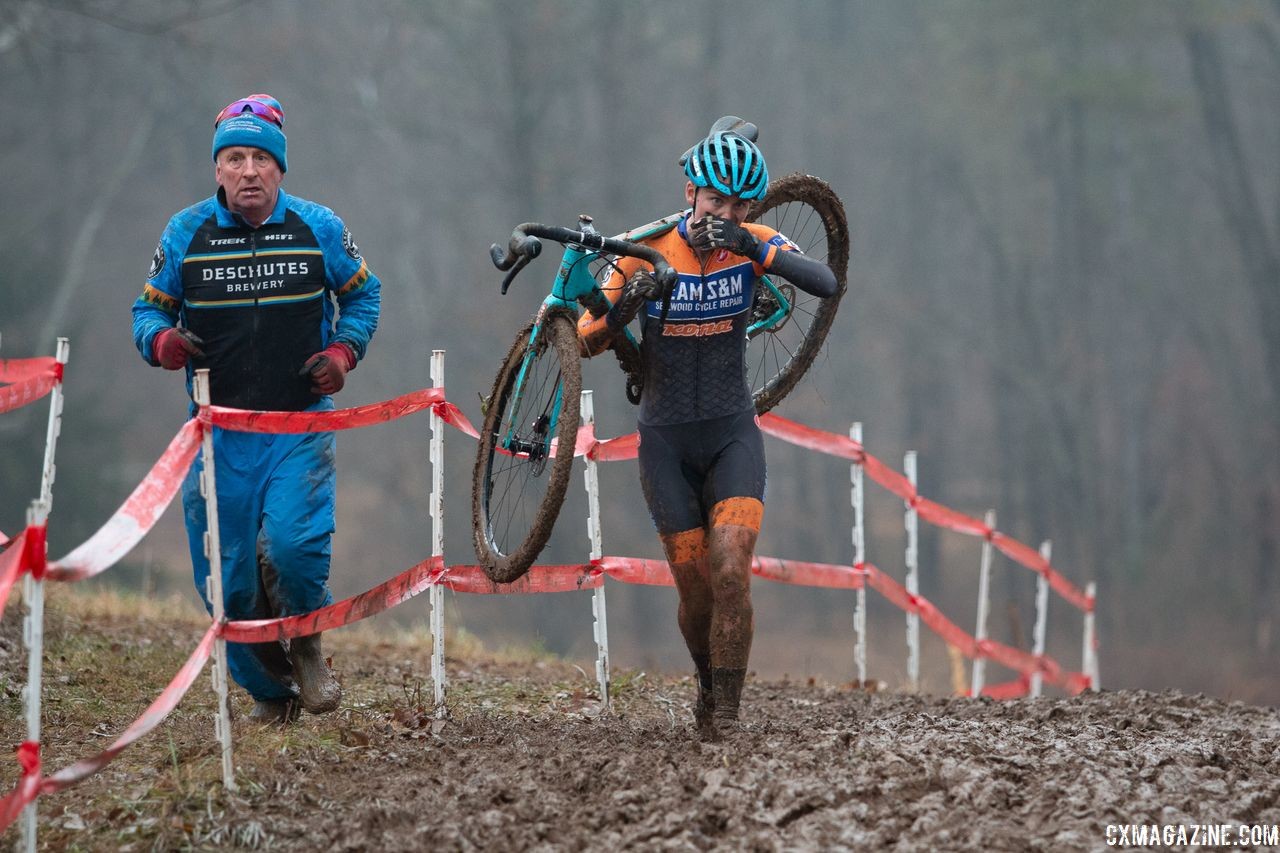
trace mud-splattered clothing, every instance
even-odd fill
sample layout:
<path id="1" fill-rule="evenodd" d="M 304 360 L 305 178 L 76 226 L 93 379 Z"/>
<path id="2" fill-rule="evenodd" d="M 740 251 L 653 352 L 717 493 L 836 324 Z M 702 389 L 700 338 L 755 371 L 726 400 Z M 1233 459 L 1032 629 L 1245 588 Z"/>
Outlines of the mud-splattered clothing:
<path id="1" fill-rule="evenodd" d="M 753 410 L 696 423 L 657 426 L 639 423 L 639 463 L 643 494 L 658 533 L 664 536 L 711 526 L 711 509 L 733 498 L 752 498 L 763 503 L 766 480 L 766 467 L 762 436 Z M 752 524 L 734 516 L 732 523 L 759 528 L 758 518 Z"/>
<path id="2" fill-rule="evenodd" d="M 687 218 L 665 233 L 642 241 L 659 251 L 678 274 L 665 327 L 659 328 L 661 301 L 650 301 L 641 315 L 644 388 L 638 421 L 648 425 L 670 425 L 705 420 L 754 410 L 745 368 L 746 332 L 750 318 L 754 288 L 766 268 L 757 261 L 722 250 L 715 252 L 704 265 L 687 242 Z M 762 224 L 745 225 L 772 253 L 798 251 L 797 247 L 781 234 Z M 636 258 L 623 258 L 604 289 L 612 301 L 634 271 L 651 266 Z M 585 314 L 578 327 L 585 332 L 593 320 Z"/>
<path id="3" fill-rule="evenodd" d="M 253 434 L 215 429 L 214 450 L 224 607 L 228 620 L 260 619 L 308 613 L 333 602 L 328 583 L 335 512 L 335 437 L 333 433 L 279 434 Z M 256 644 L 228 643 L 228 663 L 232 677 L 257 700 L 295 698 L 296 692 L 290 666 L 278 641 Z M 198 455 L 182 487 L 184 514 L 196 586 L 211 613 L 213 609 L 205 586 L 211 566 L 202 548 L 207 524 L 206 505 L 198 486 L 204 460 Z M 335 408 L 328 396 L 310 410 L 325 411 Z"/>
<path id="4" fill-rule="evenodd" d="M 644 386 L 639 415 L 639 468 L 646 503 L 658 532 L 664 536 L 712 526 L 711 509 L 725 499 L 745 498 L 763 502 L 766 482 L 765 456 L 745 367 L 745 354 L 754 290 L 766 267 L 761 261 L 719 249 L 703 262 L 688 242 L 687 217 L 670 230 L 643 241 L 660 252 L 678 275 L 665 325 L 660 325 L 661 301 L 648 301 L 641 316 Z M 799 252 L 798 248 L 782 234 L 762 224 L 745 225 L 760 241 L 763 260 L 767 263 L 779 252 Z M 623 258 L 604 289 L 613 301 L 634 271 L 651 266 L 636 258 Z M 584 314 L 579 323 L 580 334 L 587 343 L 600 322 Z"/>

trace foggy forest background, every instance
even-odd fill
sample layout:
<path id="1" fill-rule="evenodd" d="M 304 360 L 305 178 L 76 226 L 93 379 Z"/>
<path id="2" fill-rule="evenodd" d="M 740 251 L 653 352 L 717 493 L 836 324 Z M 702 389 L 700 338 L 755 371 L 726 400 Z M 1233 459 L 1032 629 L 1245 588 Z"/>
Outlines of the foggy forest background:
<path id="1" fill-rule="evenodd" d="M 683 203 L 677 157 L 723 113 L 755 121 L 774 176 L 802 170 L 826 178 L 846 203 L 852 239 L 848 290 L 824 355 L 779 414 L 839 434 L 861 420 L 868 450 L 899 469 L 904 451 L 919 450 L 921 493 L 974 516 L 996 508 L 999 528 L 1034 546 L 1051 538 L 1054 564 L 1077 585 L 1098 581 L 1102 680 L 1107 687 L 1178 688 L 1261 702 L 1280 702 L 1277 570 L 1280 504 L 1280 2 L 801 0 L 793 3 L 396 1 L 6 0 L 0 10 L 0 358 L 52 354 L 56 336 L 72 340 L 49 551 L 57 558 L 95 531 L 142 478 L 186 417 L 182 376 L 146 366 L 132 346 L 129 314 L 168 216 L 213 192 L 210 140 L 215 111 L 248 92 L 270 92 L 285 104 L 290 161 L 284 189 L 335 208 L 384 284 L 382 326 L 337 404 L 380 401 L 427 385 L 431 350 L 445 349 L 447 395 L 474 420 L 506 344 L 546 291 L 554 261 L 536 262 L 503 298 L 486 250 L 523 220 L 570 224 L 585 211 L 609 234 L 674 211 Z M 362 590 L 429 555 L 427 418 L 339 435 L 339 505 L 332 585 L 339 598 Z M 768 508 L 759 553 L 835 563 L 852 562 L 848 465 L 770 439 Z M 764 677 L 853 678 L 852 594 L 755 583 L 757 633 L 752 667 Z M 449 624 L 494 644 L 540 645 L 584 662 L 593 655 L 587 594 L 497 598 L 447 594 Z M 614 664 L 684 671 L 672 590 L 608 585 Z M 13 535 L 38 490 L 46 404 L 0 416 L 0 528 Z M 922 592 L 960 625 L 973 629 L 980 541 L 922 526 Z M 157 532 L 96 583 L 195 599 L 179 509 L 169 509 Z M 660 556 L 631 462 L 601 466 L 605 554 Z M 470 563 L 469 494 L 474 442 L 452 429 L 446 434 L 446 561 Z M 997 557 L 992 635 L 1027 647 L 1033 618 L 1034 575 Z M 901 580 L 904 542 L 901 501 L 869 483 L 868 559 Z M 871 594 L 871 676 L 901 687 L 906 662 L 902 614 Z M 602 437 L 635 428 L 615 364 L 586 364 Z M 546 562 L 581 562 L 588 551 L 581 475 L 576 472 Z M 1052 597 L 1049 652 L 1070 669 L 1080 669 L 1080 615 Z M 924 646 L 926 689 L 949 690 L 946 649 L 933 639 Z M 428 615 L 425 597 L 378 619 L 421 627 Z"/>

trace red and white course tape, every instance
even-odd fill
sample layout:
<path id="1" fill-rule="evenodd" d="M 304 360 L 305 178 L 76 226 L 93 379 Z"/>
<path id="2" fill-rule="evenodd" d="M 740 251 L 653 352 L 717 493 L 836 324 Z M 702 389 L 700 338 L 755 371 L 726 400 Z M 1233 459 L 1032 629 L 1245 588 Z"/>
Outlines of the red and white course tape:
<path id="1" fill-rule="evenodd" d="M 921 496 L 906 476 L 865 451 L 861 443 L 850 438 L 803 425 L 770 412 L 759 418 L 761 430 L 774 437 L 800 447 L 849 460 L 861 465 L 869 477 L 913 507 L 921 518 L 937 526 L 968 535 L 990 539 L 995 547 L 1014 561 L 1046 577 L 1052 588 L 1075 607 L 1085 612 L 1093 610 L 1093 600 L 1058 572 L 1034 549 L 986 525 L 983 521 Z M 586 456 L 598 462 L 634 459 L 638 451 L 638 435 L 634 433 L 602 441 L 596 438 L 590 424 L 579 427 L 574 454 Z"/>
<path id="2" fill-rule="evenodd" d="M 10 592 L 25 568 L 25 541 L 26 531 L 10 542 L 10 546 L 0 555 L 0 614 L 3 614 Z"/>
<path id="3" fill-rule="evenodd" d="M 14 410 L 44 398 L 63 377 L 63 366 L 53 357 L 0 360 L 0 413 Z"/>
<path id="4" fill-rule="evenodd" d="M 365 592 L 307 614 L 270 619 L 229 622 L 224 626 L 223 637 L 230 642 L 255 643 L 305 636 L 351 624 L 400 604 L 439 582 L 444 572 L 442 557 L 431 557 L 402 572 L 389 580 Z"/>
<path id="5" fill-rule="evenodd" d="M 921 496 L 907 477 L 865 451 L 861 444 L 849 438 L 798 424 L 768 412 L 759 419 L 763 431 L 787 442 L 826 454 L 848 459 L 860 464 L 869 477 L 913 507 L 921 518 L 940 527 L 969 535 L 990 539 L 993 545 L 1011 559 L 1045 577 L 1053 589 L 1074 606 L 1085 612 L 1092 612 L 1094 602 L 1082 591 L 1054 569 L 1036 550 L 988 526 L 984 522 Z"/>
<path id="6" fill-rule="evenodd" d="M 193 419 L 186 422 L 148 474 L 116 513 L 87 541 L 51 565 L 49 575 L 51 580 L 67 582 L 83 580 L 107 569 L 129 552 L 154 526 L 177 492 L 200 446 L 202 427 L 198 420 Z"/>
<path id="7" fill-rule="evenodd" d="M 19 746 L 18 759 L 22 766 L 22 775 L 15 789 L 0 802 L 0 832 L 13 822 L 25 807 L 39 796 L 58 792 L 81 781 L 99 770 L 126 748 L 155 728 L 177 705 L 192 685 L 210 656 L 218 631 L 216 625 L 211 625 L 192 654 L 172 680 L 137 720 L 132 723 L 118 739 L 105 750 L 97 755 L 80 761 L 46 778 L 42 778 L 38 744 L 27 742 Z"/>
<path id="8" fill-rule="evenodd" d="M 235 431 L 261 433 L 304 433 L 354 429 L 387 422 L 424 410 L 444 401 L 444 390 L 441 386 L 419 390 L 389 400 L 363 406 L 327 411 L 307 412 L 255 411 L 213 406 L 201 411 L 199 417 L 215 426 Z"/>
<path id="9" fill-rule="evenodd" d="M 147 710 L 105 751 L 42 779 L 39 743 L 24 742 L 17 750 L 23 773 L 13 791 L 0 802 L 0 831 L 12 823 L 30 801 L 82 781 L 156 726 L 178 704 L 212 654 L 216 638 L 249 643 L 304 636 L 347 625 L 400 604 L 427 589 L 437 586 L 474 594 L 523 594 L 598 589 L 606 576 L 623 583 L 674 586 L 669 564 L 662 560 L 604 556 L 587 564 L 537 566 L 513 584 L 493 584 L 478 565 L 445 566 L 441 556 L 432 556 L 370 590 L 305 615 L 211 625 L 190 658 Z M 444 398 L 444 387 L 437 386 L 371 405 L 325 412 L 267 412 L 207 407 L 184 425 L 160 459 L 123 505 L 93 537 L 60 560 L 46 566 L 45 526 L 30 526 L 11 542 L 0 534 L 0 580 L 0 614 L 15 583 L 24 571 L 62 581 L 81 580 L 108 569 L 146 535 L 172 500 L 195 457 L 207 426 L 250 432 L 297 433 L 351 429 L 385 422 L 430 408 L 442 420 L 476 439 L 479 433 L 462 412 Z M 823 588 L 862 589 L 868 584 L 901 610 L 915 614 L 946 642 L 971 658 L 989 658 L 1019 673 L 1017 680 L 985 688 L 984 695 L 1005 699 L 1026 695 L 1033 674 L 1074 694 L 1088 688 L 1091 679 L 1082 673 L 1064 671 L 1056 661 L 987 639 L 978 640 L 950 621 L 925 597 L 914 595 L 868 562 L 852 566 L 755 557 L 752 573 L 775 582 Z M 859 441 L 801 425 L 770 413 L 760 418 L 763 431 L 798 446 L 850 460 L 930 522 L 949 529 L 985 538 L 1010 558 L 1042 575 L 1060 595 L 1089 614 L 1094 602 L 1052 568 L 1044 556 L 985 523 L 920 496 L 909 479 L 866 452 Z M 0 361 L 0 413 L 39 398 L 62 379 L 62 365 L 52 358 Z M 590 423 L 579 428 L 573 452 L 598 462 L 631 459 L 638 453 L 638 436 L 634 433 L 599 442 Z"/>

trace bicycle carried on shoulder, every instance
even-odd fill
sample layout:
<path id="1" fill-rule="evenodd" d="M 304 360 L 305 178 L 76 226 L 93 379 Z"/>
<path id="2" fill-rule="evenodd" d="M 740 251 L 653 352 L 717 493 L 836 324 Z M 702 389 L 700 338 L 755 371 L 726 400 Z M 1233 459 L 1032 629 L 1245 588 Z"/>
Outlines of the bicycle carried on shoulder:
<path id="1" fill-rule="evenodd" d="M 565 247 L 556 277 L 535 318 L 516 335 L 485 401 L 478 453 L 473 475 L 472 518 L 475 550 L 490 581 L 508 583 L 525 574 L 547 542 L 567 489 L 580 419 L 581 367 L 577 330 L 578 304 L 598 318 L 611 307 L 592 269 L 598 266 L 606 279 L 616 257 L 632 256 L 650 263 L 668 299 L 676 275 L 657 251 L 639 242 L 675 227 L 688 211 L 679 212 L 609 239 L 595 232 L 590 216 L 580 217 L 579 230 L 528 222 L 517 227 L 505 249 L 495 244 L 489 251 L 496 267 L 507 272 L 501 287 L 504 295 L 514 277 L 542 252 L 540 238 L 557 241 Z M 839 284 L 835 294 L 825 299 L 804 293 L 786 282 L 763 277 L 754 295 L 748 329 L 747 376 L 759 414 L 772 409 L 795 387 L 821 349 L 845 290 L 849 247 L 845 213 L 839 198 L 823 180 L 798 173 L 775 181 L 747 219 L 768 225 L 786 236 L 806 254 L 829 264 Z M 643 387 L 639 345 L 628 329 L 613 345 L 627 378 L 627 396 L 636 404 Z M 666 318 L 666 297 L 660 321 Z"/>

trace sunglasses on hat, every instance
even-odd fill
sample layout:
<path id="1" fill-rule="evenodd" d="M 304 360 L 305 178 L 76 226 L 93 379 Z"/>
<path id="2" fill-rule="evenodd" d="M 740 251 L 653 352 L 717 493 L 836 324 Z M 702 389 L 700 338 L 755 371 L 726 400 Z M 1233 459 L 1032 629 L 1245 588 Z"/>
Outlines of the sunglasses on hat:
<path id="1" fill-rule="evenodd" d="M 249 112 L 270 122 L 283 129 L 284 117 L 282 110 L 261 101 L 251 98 L 237 100 L 220 111 L 215 120 L 215 128 L 224 120 Z"/>

